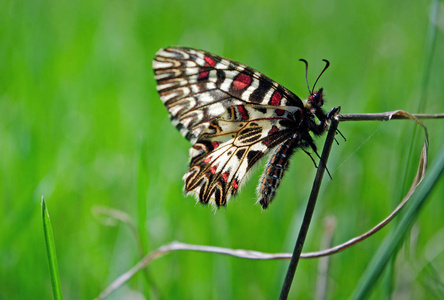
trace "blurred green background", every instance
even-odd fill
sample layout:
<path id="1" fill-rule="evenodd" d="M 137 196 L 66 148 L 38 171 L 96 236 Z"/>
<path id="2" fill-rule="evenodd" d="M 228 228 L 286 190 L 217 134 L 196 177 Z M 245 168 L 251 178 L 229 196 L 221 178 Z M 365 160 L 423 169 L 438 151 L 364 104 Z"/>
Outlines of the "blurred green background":
<path id="1" fill-rule="evenodd" d="M 265 212 L 255 203 L 255 187 L 263 167 L 259 167 L 239 195 L 224 208 L 214 212 L 211 207 L 196 205 L 194 199 L 183 196 L 181 178 L 187 170 L 189 144 L 170 123 L 167 112 L 157 95 L 151 62 L 158 48 L 174 45 L 200 48 L 250 65 L 303 97 L 307 97 L 302 57 L 310 62 L 309 80 L 311 84 L 324 66 L 323 58 L 330 60 L 331 66 L 317 85 L 325 89 L 326 109 L 340 105 L 343 113 L 379 112 L 402 109 L 412 112 L 444 113 L 444 66 L 443 13 L 439 19 L 434 53 L 428 40 L 432 2 L 425 1 L 183 1 L 11 1 L 0 1 L 0 219 L 0 299 L 47 299 L 52 297 L 40 213 L 40 199 L 44 194 L 51 216 L 57 250 L 63 292 L 66 299 L 92 299 L 117 277 L 138 262 L 141 257 L 136 237 L 126 224 L 107 225 L 93 213 L 98 206 L 106 206 L 128 213 L 136 224 L 144 253 L 174 240 L 197 244 L 275 252 L 291 252 L 316 170 L 308 156 L 301 152 L 295 154 L 274 202 Z M 321 249 L 325 217 L 334 216 L 337 225 L 333 240 L 337 244 L 357 235 L 383 219 L 398 202 L 407 189 L 405 178 L 413 178 L 406 168 L 414 127 L 409 121 L 340 123 L 340 129 L 347 139 L 334 146 L 329 164 L 333 179 L 325 178 L 304 251 Z M 145 273 L 138 274 L 127 284 L 111 295 L 108 299 L 275 299 L 279 296 L 288 261 L 251 261 L 211 254 L 176 252 L 154 261 L 149 268 L 149 285 Z M 442 180 L 429 199 L 393 265 L 393 275 L 375 285 L 371 298 L 378 299 L 387 295 L 417 299 L 434 297 L 436 286 L 443 289 L 444 267 L 444 189 Z M 328 279 L 328 299 L 341 299 L 350 296 L 373 254 L 393 224 L 368 240 L 331 258 Z M 289 298 L 311 299 L 316 293 L 317 260 L 300 261 Z M 443 145 L 444 127 L 441 120 L 425 121 L 430 133 L 429 167 Z M 421 147 L 422 132 L 413 147 L 415 160 Z M 442 0 L 437 9 L 443 11 Z M 321 148 L 323 138 L 316 142 Z"/>

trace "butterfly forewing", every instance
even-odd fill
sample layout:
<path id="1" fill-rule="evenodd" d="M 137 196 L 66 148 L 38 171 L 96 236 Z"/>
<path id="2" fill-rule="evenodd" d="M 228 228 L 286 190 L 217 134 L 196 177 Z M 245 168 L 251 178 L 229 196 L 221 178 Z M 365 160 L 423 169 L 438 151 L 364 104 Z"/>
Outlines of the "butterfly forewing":
<path id="1" fill-rule="evenodd" d="M 184 176 L 186 192 L 194 195 L 203 203 L 213 203 L 218 206 L 225 205 L 229 198 L 237 193 L 255 163 L 271 150 L 282 144 L 296 148 L 301 138 L 294 139 L 304 120 L 306 112 L 302 100 L 287 89 L 251 68 L 239 63 L 204 51 L 188 48 L 171 48 L 159 49 L 153 62 L 153 66 L 159 94 L 170 115 L 172 122 L 193 145 L 190 151 L 190 169 Z M 284 171 L 278 171 L 279 179 L 277 183 L 271 182 L 270 186 L 264 186 L 270 179 L 271 174 L 262 178 L 262 185 L 260 189 L 264 191 L 261 199 L 267 198 L 265 208 L 272 199 Z M 281 166 L 270 162 L 266 167 L 273 172 Z M 275 155 L 288 152 L 281 145 Z M 289 159 L 280 157 L 279 161 Z"/>
<path id="2" fill-rule="evenodd" d="M 248 103 L 286 107 L 291 106 L 302 106 L 301 100 L 294 94 L 262 74 L 242 64 L 203 51 L 186 48 L 165 48 L 157 52 L 153 65 L 157 82 L 157 89 L 161 98 L 168 110 L 172 121 L 187 139 L 194 143 L 207 126 L 209 121 L 223 114 L 229 107 Z"/>

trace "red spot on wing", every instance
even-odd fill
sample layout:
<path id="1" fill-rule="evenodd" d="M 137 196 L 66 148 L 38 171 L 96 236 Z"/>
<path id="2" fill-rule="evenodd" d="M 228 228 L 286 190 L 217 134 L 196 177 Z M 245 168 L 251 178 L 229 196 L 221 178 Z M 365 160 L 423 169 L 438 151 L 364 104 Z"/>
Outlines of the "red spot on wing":
<path id="1" fill-rule="evenodd" d="M 248 118 L 248 113 L 246 111 L 244 106 L 242 105 L 238 105 L 237 107 L 241 117 L 243 120 L 247 120 Z"/>
<path id="2" fill-rule="evenodd" d="M 217 169 L 217 166 L 215 165 L 213 166 L 212 166 L 210 170 L 211 174 L 215 174 Z"/>
<path id="3" fill-rule="evenodd" d="M 211 156 L 207 157 L 204 161 L 204 163 L 209 163 L 211 160 Z"/>
<path id="4" fill-rule="evenodd" d="M 212 144 L 213 149 L 215 149 L 221 144 L 219 142 L 215 141 L 213 141 Z"/>
<path id="5" fill-rule="evenodd" d="M 232 185 L 235 190 L 238 188 L 238 183 L 236 179 L 234 179 Z"/>
<path id="6" fill-rule="evenodd" d="M 246 74 L 242 73 L 241 73 L 234 79 L 233 84 L 233 88 L 236 90 L 242 90 L 249 86 L 251 84 L 252 80 L 250 76 Z"/>
<path id="7" fill-rule="evenodd" d="M 267 133 L 270 135 L 280 130 L 274 125 L 273 125 L 272 129 Z"/>
<path id="8" fill-rule="evenodd" d="M 280 109 L 276 109 L 275 112 L 278 116 L 282 116 L 285 112 L 284 110 Z"/>
<path id="9" fill-rule="evenodd" d="M 208 79 L 209 75 L 209 71 L 202 68 L 199 71 L 198 79 Z"/>
<path id="10" fill-rule="evenodd" d="M 279 106 L 281 103 L 282 94 L 276 91 L 275 91 L 272 96 L 271 99 L 271 105 Z"/>
<path id="11" fill-rule="evenodd" d="M 227 181 L 229 174 L 229 172 L 224 172 L 222 175 L 223 180 L 226 181 Z"/>
<path id="12" fill-rule="evenodd" d="M 199 70 L 199 72 L 198 79 L 200 80 L 204 79 L 208 79 L 209 75 L 209 71 L 208 68 L 210 67 L 214 67 L 216 64 L 215 60 L 208 56 L 205 56 L 204 59 L 206 63 L 205 64 L 203 68 L 202 66 Z"/>
<path id="13" fill-rule="evenodd" d="M 271 138 L 270 136 L 276 132 L 280 130 L 274 125 L 273 126 L 268 133 L 268 135 L 263 141 L 264 144 L 268 146 L 269 145 L 270 145 L 273 140 L 272 136 Z"/>
<path id="14" fill-rule="evenodd" d="M 208 56 L 205 56 L 204 59 L 209 66 L 214 67 L 216 64 L 215 60 Z"/>

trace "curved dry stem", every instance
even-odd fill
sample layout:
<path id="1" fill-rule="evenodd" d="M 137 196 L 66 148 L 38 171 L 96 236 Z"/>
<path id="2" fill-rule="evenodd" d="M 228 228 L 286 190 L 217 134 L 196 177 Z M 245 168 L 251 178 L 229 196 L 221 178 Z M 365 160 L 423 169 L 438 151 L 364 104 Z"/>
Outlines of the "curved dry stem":
<path id="1" fill-rule="evenodd" d="M 340 122 L 345 121 L 379 120 L 404 119 L 411 119 L 421 126 L 424 130 L 425 134 L 425 138 L 418 166 L 416 175 L 407 193 L 400 203 L 390 215 L 367 232 L 344 243 L 334 247 L 320 251 L 300 254 L 300 258 L 316 258 L 333 254 L 344 250 L 359 242 L 364 240 L 380 230 L 392 220 L 406 204 L 424 178 L 427 162 L 428 136 L 427 129 L 418 118 L 444 118 L 444 114 L 427 115 L 423 114 L 415 115 L 399 110 L 397 111 L 374 114 L 344 114 L 337 117 Z M 246 259 L 259 260 L 286 260 L 291 259 L 292 253 L 267 253 L 256 251 L 237 249 L 232 249 L 219 247 L 188 244 L 175 241 L 158 248 L 147 255 L 131 269 L 119 277 L 104 290 L 96 299 L 103 299 L 113 291 L 122 285 L 126 282 L 139 271 L 144 268 L 152 261 L 168 253 L 181 250 L 213 253 L 227 255 Z"/>
<path id="2" fill-rule="evenodd" d="M 116 289 L 126 282 L 139 271 L 145 267 L 154 260 L 168 253 L 181 250 L 203 252 L 221 254 L 242 258 L 256 260 L 260 260 L 291 259 L 291 253 L 276 253 L 274 254 L 248 250 L 238 249 L 233 249 L 211 246 L 207 246 L 188 244 L 175 241 L 162 246 L 146 255 L 141 261 L 128 271 L 120 276 L 105 289 L 95 300 L 103 299 Z"/>
<path id="3" fill-rule="evenodd" d="M 304 258 L 315 258 L 333 254 L 345 250 L 353 245 L 362 241 L 374 234 L 390 222 L 406 204 L 424 178 L 427 164 L 428 138 L 428 134 L 427 129 L 423 123 L 414 115 L 399 109 L 398 111 L 376 114 L 365 114 L 343 115 L 338 116 L 339 121 L 348 120 L 381 120 L 402 119 L 410 119 L 414 121 L 424 129 L 425 138 L 419 161 L 416 175 L 412 182 L 409 190 L 400 203 L 393 211 L 391 214 L 367 232 L 346 242 L 331 248 L 320 251 L 308 253 Z"/>

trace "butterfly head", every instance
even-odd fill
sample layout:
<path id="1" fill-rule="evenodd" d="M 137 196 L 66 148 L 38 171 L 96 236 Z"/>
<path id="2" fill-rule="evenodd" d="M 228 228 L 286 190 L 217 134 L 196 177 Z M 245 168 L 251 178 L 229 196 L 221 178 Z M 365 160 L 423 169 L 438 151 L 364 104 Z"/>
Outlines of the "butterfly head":
<path id="1" fill-rule="evenodd" d="M 322 107 L 324 103 L 323 90 L 321 87 L 320 89 L 311 93 L 307 100 L 304 101 L 304 106 L 312 117 L 310 119 L 316 116 L 319 121 L 320 121 L 319 124 L 315 125 L 315 123 L 311 124 L 314 126 L 309 126 L 311 130 L 315 132 L 320 130 L 313 129 L 315 128 L 313 127 L 319 127 L 319 129 L 322 127 L 321 131 L 325 130 L 325 129 L 327 125 L 327 118 L 325 113 L 322 108 Z"/>
<path id="2" fill-rule="evenodd" d="M 320 88 L 319 90 L 311 92 L 310 96 L 305 100 L 303 101 L 304 105 L 304 107 L 308 110 L 310 114 L 315 115 L 319 118 L 324 119 L 322 116 L 324 115 L 322 109 L 324 102 L 323 88 Z"/>
<path id="3" fill-rule="evenodd" d="M 320 88 L 318 91 L 312 92 L 308 100 L 313 108 L 318 108 L 322 107 L 324 103 L 323 96 L 323 88 Z"/>

